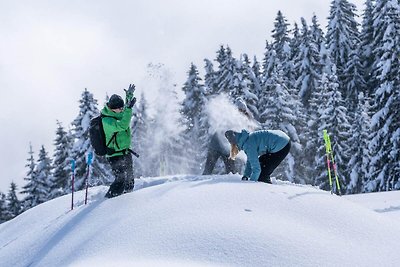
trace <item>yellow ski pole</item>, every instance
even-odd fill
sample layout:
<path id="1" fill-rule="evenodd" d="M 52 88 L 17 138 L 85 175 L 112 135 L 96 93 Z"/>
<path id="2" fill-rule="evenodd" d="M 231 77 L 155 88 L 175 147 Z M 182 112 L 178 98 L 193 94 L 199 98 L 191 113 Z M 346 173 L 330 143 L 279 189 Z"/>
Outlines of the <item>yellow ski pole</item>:
<path id="1" fill-rule="evenodd" d="M 331 174 L 330 167 L 330 159 L 329 159 L 331 151 L 331 147 L 329 135 L 327 134 L 327 130 L 323 130 L 323 136 L 325 143 L 326 153 L 327 165 L 327 169 L 329 180 L 329 182 L 331 194 L 333 194 L 333 187 Z"/>
<path id="2" fill-rule="evenodd" d="M 333 169 L 335 177 L 336 186 L 336 190 L 339 195 L 341 195 L 341 190 L 339 181 L 337 173 L 337 168 L 336 163 L 335 163 L 332 149 L 331 144 L 330 138 L 327 132 L 327 130 L 323 130 L 323 132 L 325 143 L 327 155 L 328 173 L 331 191 L 332 194 L 333 192 L 332 185 L 332 181 L 330 169 L 330 161 L 329 157 L 331 158 L 332 162 Z"/>

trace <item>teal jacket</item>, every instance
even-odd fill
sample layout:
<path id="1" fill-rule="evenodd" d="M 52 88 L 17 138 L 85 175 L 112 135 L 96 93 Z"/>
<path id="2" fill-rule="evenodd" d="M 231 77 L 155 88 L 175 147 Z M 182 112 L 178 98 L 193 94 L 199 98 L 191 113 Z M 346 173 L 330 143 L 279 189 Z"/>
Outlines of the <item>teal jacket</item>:
<path id="1" fill-rule="evenodd" d="M 106 139 L 106 144 L 108 144 L 115 133 L 116 133 L 116 136 L 107 147 L 110 148 L 117 152 L 110 155 L 106 155 L 106 157 L 112 157 L 116 156 L 123 155 L 126 150 L 130 148 L 131 144 L 131 134 L 130 123 L 132 115 L 132 108 L 126 108 L 120 113 L 114 112 L 105 105 L 101 112 L 104 115 L 108 117 L 102 117 L 102 121 Z"/>
<path id="2" fill-rule="evenodd" d="M 285 147 L 289 143 L 290 139 L 285 133 L 279 130 L 263 130 L 257 131 L 250 133 L 246 130 L 242 130 L 242 132 L 237 134 L 236 137 L 237 144 L 239 149 L 244 151 L 247 156 L 247 160 L 245 169 L 244 176 L 249 177 L 253 181 L 257 181 L 261 172 L 261 167 L 259 161 L 259 156 L 269 153 L 275 153 L 279 151 Z"/>

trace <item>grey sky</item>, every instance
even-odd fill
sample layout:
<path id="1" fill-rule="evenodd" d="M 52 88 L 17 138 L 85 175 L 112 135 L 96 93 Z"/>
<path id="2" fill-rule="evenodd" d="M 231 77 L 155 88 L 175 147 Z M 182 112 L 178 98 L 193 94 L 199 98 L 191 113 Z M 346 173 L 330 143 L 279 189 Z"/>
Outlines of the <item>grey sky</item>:
<path id="1" fill-rule="evenodd" d="M 174 73 L 177 84 L 181 86 L 184 81 L 191 62 L 197 65 L 202 73 L 204 65 L 203 58 L 214 59 L 220 44 L 228 44 L 236 57 L 245 52 L 252 58 L 255 54 L 261 61 L 266 39 L 270 40 L 271 31 L 277 11 L 281 10 L 291 25 L 304 16 L 309 23 L 314 12 L 319 19 L 321 26 L 325 28 L 331 0 L 283 0 L 277 1 L 255 0 L 159 0 L 127 1 L 119 0 L 109 1 L 101 0 L 15 1 L 0 0 L 0 85 L 2 105 L 0 116 L 1 129 L 0 134 L 0 191 L 6 192 L 12 179 L 21 188 L 26 170 L 25 166 L 30 141 L 36 156 L 42 143 L 52 154 L 57 118 L 67 127 L 78 114 L 78 101 L 84 88 L 88 88 L 101 103 L 107 93 L 119 93 L 131 82 L 136 83 L 138 90 L 145 90 L 144 78 L 147 63 L 162 63 Z M 350 0 L 359 10 L 363 9 L 363 0 Z"/>

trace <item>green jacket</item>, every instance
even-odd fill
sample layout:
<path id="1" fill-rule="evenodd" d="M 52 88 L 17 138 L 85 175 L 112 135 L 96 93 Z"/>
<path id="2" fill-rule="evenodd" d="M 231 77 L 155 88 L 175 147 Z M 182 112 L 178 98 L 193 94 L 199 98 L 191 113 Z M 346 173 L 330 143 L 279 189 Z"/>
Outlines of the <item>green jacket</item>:
<path id="1" fill-rule="evenodd" d="M 105 105 L 101 112 L 104 115 L 108 117 L 102 117 L 102 121 L 106 139 L 106 144 L 108 144 L 115 133 L 116 135 L 108 146 L 110 148 L 117 152 L 110 155 L 106 155 L 106 157 L 112 157 L 116 156 L 123 155 L 126 150 L 130 148 L 131 144 L 131 136 L 130 123 L 132 115 L 132 108 L 126 108 L 120 113 L 115 113 Z"/>

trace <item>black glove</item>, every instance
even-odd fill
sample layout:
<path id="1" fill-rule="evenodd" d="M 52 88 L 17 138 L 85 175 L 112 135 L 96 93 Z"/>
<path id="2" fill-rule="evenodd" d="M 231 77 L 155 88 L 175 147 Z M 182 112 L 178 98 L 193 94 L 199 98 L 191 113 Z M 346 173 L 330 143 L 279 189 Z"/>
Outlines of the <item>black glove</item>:
<path id="1" fill-rule="evenodd" d="M 130 102 L 127 103 L 127 107 L 130 108 L 131 108 L 135 105 L 136 101 L 136 97 L 133 97 Z"/>
<path id="2" fill-rule="evenodd" d="M 244 176 L 242 177 L 242 181 L 248 181 L 250 179 L 248 177 Z"/>

